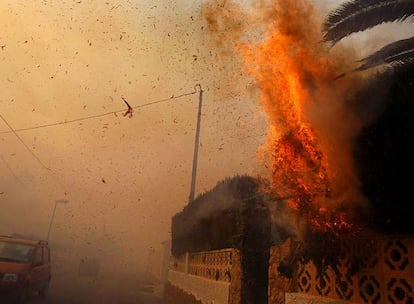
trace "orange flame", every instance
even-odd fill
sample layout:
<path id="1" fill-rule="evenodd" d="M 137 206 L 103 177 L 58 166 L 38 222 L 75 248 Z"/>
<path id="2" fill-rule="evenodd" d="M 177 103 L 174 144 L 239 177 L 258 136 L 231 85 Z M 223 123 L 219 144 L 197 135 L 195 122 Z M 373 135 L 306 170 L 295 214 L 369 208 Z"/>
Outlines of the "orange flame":
<path id="1" fill-rule="evenodd" d="M 266 39 L 255 44 L 245 44 L 241 46 L 249 74 L 255 78 L 261 90 L 261 102 L 275 132 L 269 135 L 269 147 L 274 155 L 272 177 L 274 188 L 282 196 L 289 197 L 289 204 L 312 223 L 314 228 L 324 230 L 339 230 L 352 227 L 347 215 L 334 209 L 328 210 L 324 205 L 331 195 L 331 179 L 328 159 L 326 149 L 319 140 L 307 113 L 307 106 L 317 104 L 317 91 L 331 83 L 342 66 L 338 59 L 330 55 L 326 48 L 321 42 L 321 36 L 315 12 L 307 1 L 299 0 L 292 1 L 278 0 L 272 2 L 269 16 L 271 20 L 266 30 Z"/>
<path id="2" fill-rule="evenodd" d="M 348 66 L 355 58 L 352 52 L 342 47 L 333 52 L 322 41 L 320 25 L 321 18 L 307 0 L 259 0 L 253 8 L 244 8 L 232 1 L 214 2 L 220 0 L 213 0 L 203 7 L 202 14 L 207 22 L 212 41 L 212 46 L 217 48 L 220 54 L 234 60 L 235 50 L 242 54 L 244 65 L 249 75 L 254 78 L 261 93 L 260 102 L 268 118 L 269 128 L 268 142 L 265 149 L 271 153 L 273 162 L 271 171 L 272 183 L 278 197 L 287 197 L 290 206 L 315 229 L 322 231 L 340 232 L 352 226 L 353 212 L 362 210 L 366 202 L 359 189 L 359 182 L 353 166 L 352 153 L 352 139 L 359 131 L 364 122 L 359 121 L 347 107 L 346 100 L 351 98 L 361 81 L 361 77 L 355 74 L 339 78 L 337 75 L 353 68 Z"/>

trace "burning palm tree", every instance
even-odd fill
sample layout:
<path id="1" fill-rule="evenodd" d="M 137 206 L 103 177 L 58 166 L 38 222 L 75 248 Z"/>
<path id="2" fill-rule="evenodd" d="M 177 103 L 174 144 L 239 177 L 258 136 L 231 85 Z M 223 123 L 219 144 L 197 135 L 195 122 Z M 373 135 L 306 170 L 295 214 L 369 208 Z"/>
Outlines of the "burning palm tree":
<path id="1" fill-rule="evenodd" d="M 335 44 L 344 38 L 354 33 L 369 29 L 384 23 L 396 22 L 413 21 L 414 13 L 414 0 L 352 0 L 345 3 L 328 15 L 325 21 L 323 29 L 325 41 Z M 372 54 L 361 60 L 360 65 L 356 70 L 359 71 L 368 69 L 382 65 L 388 65 L 396 67 L 414 63 L 414 36 L 407 39 L 403 39 L 389 44 Z"/>

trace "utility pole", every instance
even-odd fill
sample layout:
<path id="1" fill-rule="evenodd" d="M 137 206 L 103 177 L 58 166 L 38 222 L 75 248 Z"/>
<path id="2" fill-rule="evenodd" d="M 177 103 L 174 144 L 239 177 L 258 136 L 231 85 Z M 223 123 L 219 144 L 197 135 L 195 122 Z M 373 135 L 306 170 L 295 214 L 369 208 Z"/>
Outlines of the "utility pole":
<path id="1" fill-rule="evenodd" d="M 195 86 L 195 90 L 198 86 L 199 90 L 199 102 L 197 120 L 197 124 L 195 138 L 194 154 L 193 158 L 192 175 L 191 185 L 189 197 L 189 203 L 193 201 L 195 196 L 196 175 L 197 173 L 198 154 L 200 137 L 201 120 L 202 104 L 203 91 L 201 86 L 202 85 L 198 84 Z"/>
<path id="2" fill-rule="evenodd" d="M 50 222 L 48 231 L 46 240 L 49 241 L 50 234 L 56 210 L 58 203 L 62 203 L 64 204 L 68 203 L 68 200 L 64 200 L 65 199 L 61 200 L 56 200 L 55 203 L 53 211 Z"/>

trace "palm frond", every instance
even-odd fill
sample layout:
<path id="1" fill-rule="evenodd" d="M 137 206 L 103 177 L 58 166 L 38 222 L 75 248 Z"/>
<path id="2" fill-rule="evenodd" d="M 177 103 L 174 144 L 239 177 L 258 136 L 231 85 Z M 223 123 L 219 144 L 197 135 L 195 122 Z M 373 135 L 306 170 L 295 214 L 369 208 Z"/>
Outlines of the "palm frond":
<path id="1" fill-rule="evenodd" d="M 324 37 L 325 41 L 329 41 L 335 43 L 348 36 L 353 33 L 365 30 L 376 26 L 383 23 L 392 22 L 412 21 L 414 16 L 414 0 L 352 0 L 345 3 L 328 15 L 323 26 Z"/>
<path id="2" fill-rule="evenodd" d="M 414 36 L 407 39 L 403 39 L 389 44 L 385 46 L 376 52 L 369 56 L 361 60 L 361 65 L 354 71 L 361 71 L 385 64 L 388 64 L 392 66 L 396 66 L 408 64 L 414 62 Z"/>

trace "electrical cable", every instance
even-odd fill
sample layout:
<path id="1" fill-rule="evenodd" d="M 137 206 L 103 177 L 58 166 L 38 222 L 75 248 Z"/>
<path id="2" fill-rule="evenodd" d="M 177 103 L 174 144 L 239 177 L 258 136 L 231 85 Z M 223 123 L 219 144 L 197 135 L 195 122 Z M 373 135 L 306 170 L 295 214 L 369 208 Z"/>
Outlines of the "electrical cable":
<path id="1" fill-rule="evenodd" d="M 20 142 L 28 151 L 31 155 L 54 179 L 65 191 L 65 197 L 67 193 L 66 188 L 60 181 L 53 173 L 50 168 L 46 166 L 34 152 L 30 148 L 17 133 L 18 132 L 50 127 L 54 126 L 63 125 L 70 123 L 92 119 L 110 115 L 126 111 L 123 109 L 121 110 L 113 111 L 100 114 L 83 117 L 78 118 L 54 123 L 47 124 L 31 127 L 26 128 L 14 129 L 0 113 L 0 117 L 10 130 L 0 132 L 0 134 L 13 133 Z M 129 108 L 135 109 L 149 106 L 169 101 L 174 99 L 178 99 L 183 97 L 192 95 L 197 93 L 197 87 L 201 90 L 201 86 L 197 83 L 194 87 L 194 91 L 176 96 L 172 95 L 171 97 L 162 99 L 144 104 L 143 104 Z"/>
<path id="2" fill-rule="evenodd" d="M 121 110 L 118 110 L 99 114 L 88 116 L 78 118 L 69 120 L 66 120 L 58 122 L 46 124 L 30 127 L 22 128 L 6 131 L 1 131 L 0 134 L 14 133 L 44 128 L 56 126 L 61 125 L 65 125 L 71 123 L 93 119 L 115 114 L 125 112 L 125 108 Z M 196 85 L 193 92 L 187 93 L 182 94 L 177 96 L 172 95 L 171 97 L 162 99 L 144 104 L 136 106 L 130 108 L 135 109 L 151 106 L 157 104 L 162 103 L 187 96 L 193 95 L 197 93 L 197 89 L 196 89 L 198 85 Z"/>
<path id="3" fill-rule="evenodd" d="M 13 176 L 21 185 L 25 187 L 25 185 L 21 180 L 15 173 L 8 163 L 4 158 L 2 154 L 0 154 L 0 158 L 4 164 L 5 166 L 8 170 Z"/>
<path id="4" fill-rule="evenodd" d="M 38 162 L 42 167 L 49 171 L 50 170 L 37 156 L 23 140 L 12 127 L 2 115 L 0 113 L 0 117 L 8 127 L 10 130 L 10 132 L 12 132 L 22 144 L 29 152 Z"/>

